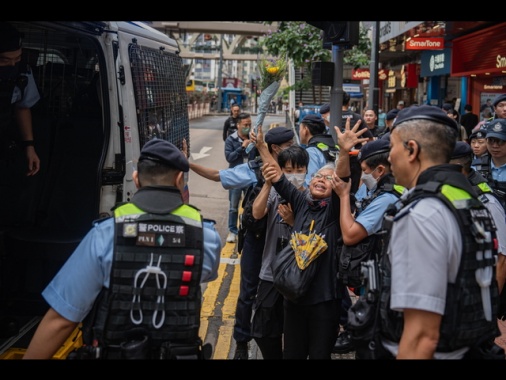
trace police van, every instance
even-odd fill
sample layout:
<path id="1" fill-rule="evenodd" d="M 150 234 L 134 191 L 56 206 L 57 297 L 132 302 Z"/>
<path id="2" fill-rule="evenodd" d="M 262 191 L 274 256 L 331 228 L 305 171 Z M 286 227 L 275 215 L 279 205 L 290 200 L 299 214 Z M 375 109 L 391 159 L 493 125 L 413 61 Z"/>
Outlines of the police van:
<path id="1" fill-rule="evenodd" d="M 27 162 L 21 145 L 14 139 L 0 157 L 0 307 L 0 358 L 13 358 L 14 351 L 22 353 L 48 306 L 41 296 L 41 292 L 84 237 L 94 220 L 112 215 L 112 208 L 119 203 L 129 201 L 136 189 L 131 176 L 142 145 L 152 138 L 163 138 L 182 148 L 183 138 L 190 144 L 185 71 L 176 41 L 144 23 L 108 21 L 98 22 L 10 22 L 23 34 L 22 63 L 31 69 L 40 94 L 40 101 L 31 109 L 35 148 L 41 162 L 40 172 L 33 176 L 26 176 Z"/>

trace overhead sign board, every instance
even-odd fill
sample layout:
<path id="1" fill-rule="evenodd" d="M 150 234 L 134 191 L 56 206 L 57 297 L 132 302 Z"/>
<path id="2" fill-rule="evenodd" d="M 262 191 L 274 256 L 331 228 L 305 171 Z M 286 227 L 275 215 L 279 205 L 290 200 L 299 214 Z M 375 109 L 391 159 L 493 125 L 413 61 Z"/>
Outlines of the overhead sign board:
<path id="1" fill-rule="evenodd" d="M 384 43 L 391 39 L 403 34 L 407 32 L 411 29 L 423 23 L 423 21 L 380 21 L 379 42 Z"/>
<path id="2" fill-rule="evenodd" d="M 343 91 L 347 92 L 350 96 L 352 98 L 359 98 L 363 97 L 363 93 L 361 92 L 361 88 L 360 84 L 343 83 Z"/>
<path id="3" fill-rule="evenodd" d="M 444 38 L 423 38 L 417 37 L 419 38 L 412 38 L 405 42 L 405 48 L 407 50 L 444 50 Z"/>

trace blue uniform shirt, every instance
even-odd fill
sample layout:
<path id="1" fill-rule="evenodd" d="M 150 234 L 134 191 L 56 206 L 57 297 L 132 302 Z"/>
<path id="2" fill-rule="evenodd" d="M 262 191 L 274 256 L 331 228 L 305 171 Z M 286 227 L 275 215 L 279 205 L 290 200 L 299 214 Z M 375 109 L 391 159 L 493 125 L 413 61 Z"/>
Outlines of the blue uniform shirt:
<path id="1" fill-rule="evenodd" d="M 16 103 L 16 107 L 21 108 L 30 108 L 35 105 L 40 98 L 40 94 L 39 93 L 33 76 L 31 71 L 25 74 L 21 74 L 27 76 L 28 82 L 22 95 L 21 90 L 17 87 L 14 88 L 12 99 L 10 103 Z"/>
<path id="2" fill-rule="evenodd" d="M 81 322 L 91 310 L 96 298 L 103 287 L 109 288 L 111 266 L 113 258 L 114 234 L 114 218 L 110 218 L 104 221 L 97 222 L 87 234 L 73 253 L 41 294 L 50 306 L 66 319 L 75 322 Z M 212 222 L 204 220 L 204 258 L 201 279 L 201 283 L 211 281 L 217 278 L 217 272 L 221 251 L 221 239 Z"/>
<path id="3" fill-rule="evenodd" d="M 327 160 L 326 160 L 324 155 L 319 148 L 311 146 L 306 148 L 306 150 L 309 156 L 309 161 L 308 168 L 305 181 L 305 187 L 309 187 L 310 182 L 313 174 L 317 173 L 318 170 L 327 164 Z"/>
<path id="4" fill-rule="evenodd" d="M 490 160 L 490 167 L 492 178 L 497 181 L 502 182 L 506 182 L 506 164 L 504 164 L 498 167 L 496 167 L 493 161 L 494 160 Z"/>
<path id="5" fill-rule="evenodd" d="M 220 180 L 223 188 L 227 190 L 232 189 L 241 189 L 257 183 L 256 173 L 250 167 L 247 162 L 234 167 L 233 168 L 223 169 L 219 171 Z"/>

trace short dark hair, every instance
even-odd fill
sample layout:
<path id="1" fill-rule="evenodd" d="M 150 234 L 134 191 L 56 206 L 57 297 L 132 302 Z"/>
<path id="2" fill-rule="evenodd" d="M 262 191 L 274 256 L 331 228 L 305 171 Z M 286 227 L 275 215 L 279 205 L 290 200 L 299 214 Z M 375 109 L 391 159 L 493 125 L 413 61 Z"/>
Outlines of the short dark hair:
<path id="1" fill-rule="evenodd" d="M 343 91 L 343 105 L 348 105 L 351 99 L 350 95 L 347 92 Z"/>
<path id="2" fill-rule="evenodd" d="M 472 111 L 472 105 L 470 104 L 466 104 L 464 108 L 466 111 Z"/>
<path id="3" fill-rule="evenodd" d="M 242 112 L 237 116 L 238 121 L 240 121 L 244 119 L 251 118 L 251 114 L 250 113 Z"/>
<path id="4" fill-rule="evenodd" d="M 280 152 L 278 156 L 278 163 L 281 168 L 284 168 L 288 162 L 291 162 L 293 166 L 300 167 L 308 167 L 309 163 L 309 155 L 306 150 L 299 145 L 293 145 L 288 148 Z"/>

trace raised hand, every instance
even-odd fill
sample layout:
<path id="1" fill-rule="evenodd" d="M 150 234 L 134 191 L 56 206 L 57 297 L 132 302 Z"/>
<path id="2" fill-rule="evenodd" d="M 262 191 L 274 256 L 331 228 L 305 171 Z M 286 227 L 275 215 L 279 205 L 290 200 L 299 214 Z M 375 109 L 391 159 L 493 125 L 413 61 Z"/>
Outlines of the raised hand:
<path id="1" fill-rule="evenodd" d="M 361 138 L 360 136 L 368 130 L 365 128 L 358 130 L 362 120 L 358 120 L 352 128 L 350 128 L 351 118 L 347 118 L 346 120 L 344 132 L 341 131 L 339 127 L 335 126 L 334 128 L 337 135 L 339 148 L 348 151 L 352 150 L 356 144 L 368 141 L 368 138 Z"/>

